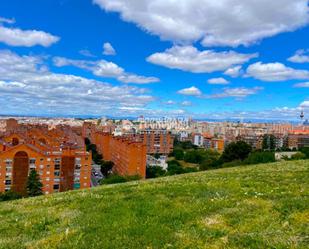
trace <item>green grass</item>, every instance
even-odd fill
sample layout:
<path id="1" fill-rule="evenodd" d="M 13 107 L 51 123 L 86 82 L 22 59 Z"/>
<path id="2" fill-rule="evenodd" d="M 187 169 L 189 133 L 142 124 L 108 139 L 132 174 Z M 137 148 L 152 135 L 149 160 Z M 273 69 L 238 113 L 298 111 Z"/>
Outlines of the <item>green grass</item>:
<path id="1" fill-rule="evenodd" d="M 87 249 L 96 248 L 210 248 L 309 248 L 309 161 L 292 161 L 270 164 L 222 169 L 145 181 L 105 186 L 89 190 L 63 193 L 42 197 L 0 203 L 0 248 L 83 248 Z"/>

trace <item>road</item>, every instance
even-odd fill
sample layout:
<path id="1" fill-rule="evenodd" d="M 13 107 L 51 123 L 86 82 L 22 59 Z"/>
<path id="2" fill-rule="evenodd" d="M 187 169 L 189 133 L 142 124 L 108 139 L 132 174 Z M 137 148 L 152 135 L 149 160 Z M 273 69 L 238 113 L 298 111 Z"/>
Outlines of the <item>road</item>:
<path id="1" fill-rule="evenodd" d="M 100 180 L 104 178 L 104 177 L 101 172 L 100 170 L 100 166 L 93 163 L 92 165 L 91 180 L 91 187 L 95 187 L 100 185 Z"/>

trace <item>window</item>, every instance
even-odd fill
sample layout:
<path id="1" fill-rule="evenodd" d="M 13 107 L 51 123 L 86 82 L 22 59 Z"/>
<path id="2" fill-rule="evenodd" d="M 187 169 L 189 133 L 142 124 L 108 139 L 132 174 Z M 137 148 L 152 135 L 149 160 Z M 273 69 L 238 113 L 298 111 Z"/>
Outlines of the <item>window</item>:
<path id="1" fill-rule="evenodd" d="M 59 184 L 55 184 L 53 187 L 54 190 L 59 190 L 60 186 Z"/>
<path id="2" fill-rule="evenodd" d="M 5 183 L 5 185 L 11 185 L 11 180 L 6 180 Z"/>
<path id="3" fill-rule="evenodd" d="M 31 164 L 35 164 L 36 163 L 36 159 L 35 158 L 31 158 L 30 160 L 29 158 L 29 163 Z"/>
<path id="4" fill-rule="evenodd" d="M 59 171 L 61 163 L 61 158 L 55 158 L 54 163 L 55 165 L 55 169 L 58 169 Z"/>
<path id="5" fill-rule="evenodd" d="M 81 165 L 80 164 L 76 164 L 75 167 L 76 171 L 77 170 L 81 169 Z"/>
<path id="6" fill-rule="evenodd" d="M 60 177 L 60 171 L 55 171 L 54 174 L 54 176 Z"/>

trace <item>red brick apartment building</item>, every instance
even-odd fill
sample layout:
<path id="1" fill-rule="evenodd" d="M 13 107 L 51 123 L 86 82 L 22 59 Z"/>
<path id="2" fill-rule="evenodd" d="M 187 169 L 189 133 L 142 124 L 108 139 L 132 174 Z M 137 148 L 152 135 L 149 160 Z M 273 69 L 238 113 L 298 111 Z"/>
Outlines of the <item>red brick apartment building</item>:
<path id="1" fill-rule="evenodd" d="M 129 176 L 138 175 L 145 179 L 146 175 L 146 146 L 141 142 L 132 137 L 126 136 L 114 136 L 109 132 L 104 132 L 94 124 L 86 123 L 83 126 L 83 134 L 91 140 L 91 142 L 97 146 L 97 151 L 102 154 L 104 160 L 114 162 L 114 166 L 113 170 L 114 172 L 124 176 Z"/>
<path id="2" fill-rule="evenodd" d="M 115 165 L 114 166 L 114 171 L 119 174 L 126 176 L 139 175 L 143 178 L 147 177 L 146 176 L 146 146 L 142 143 L 134 140 L 134 139 L 126 137 L 116 137 L 109 133 L 101 132 L 96 132 L 94 142 L 96 144 L 98 152 L 99 152 L 103 155 L 103 159 L 109 161 L 113 161 Z"/>
<path id="3" fill-rule="evenodd" d="M 89 188 L 91 184 L 91 165 L 92 159 L 90 153 L 86 152 L 82 137 L 78 135 L 68 126 L 59 126 L 54 129 L 49 130 L 47 126 L 41 125 L 18 125 L 16 121 L 8 120 L 6 131 L 0 135 L 0 192 L 11 190 L 24 194 L 26 193 L 26 184 L 29 173 L 31 169 L 35 169 L 40 175 L 40 179 L 43 185 L 43 192 L 46 194 L 57 192 L 61 192 L 69 190 Z"/>
<path id="4" fill-rule="evenodd" d="M 147 150 L 147 154 L 157 154 L 155 153 L 167 155 L 171 153 L 173 149 L 174 138 L 169 131 L 165 130 L 158 130 L 147 129 L 139 131 L 137 134 L 134 135 L 137 140 L 143 142 L 146 146 Z"/>
<path id="5" fill-rule="evenodd" d="M 309 128 L 305 129 L 304 127 L 303 129 L 293 130 L 289 132 L 288 137 L 288 147 L 291 149 L 295 148 L 297 149 L 305 147 L 309 147 Z"/>

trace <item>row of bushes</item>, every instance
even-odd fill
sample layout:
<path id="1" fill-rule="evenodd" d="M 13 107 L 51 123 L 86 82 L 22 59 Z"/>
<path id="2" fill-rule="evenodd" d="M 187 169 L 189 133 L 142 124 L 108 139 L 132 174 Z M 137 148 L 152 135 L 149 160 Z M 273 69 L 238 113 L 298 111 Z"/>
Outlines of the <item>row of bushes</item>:
<path id="1" fill-rule="evenodd" d="M 7 201 L 14 200 L 22 198 L 22 195 L 19 194 L 15 192 L 11 191 L 6 191 L 8 192 L 0 193 L 0 202 L 3 201 Z"/>
<path id="2" fill-rule="evenodd" d="M 168 166 L 166 171 L 162 167 L 158 166 L 147 166 L 146 171 L 146 178 L 155 178 L 165 176 L 169 176 L 173 175 L 189 173 L 198 171 L 198 168 L 194 167 L 184 167 L 176 160 L 172 160 L 168 162 Z"/>
<path id="3" fill-rule="evenodd" d="M 116 174 L 112 174 L 107 177 L 101 180 L 100 184 L 103 185 L 111 184 L 122 183 L 132 181 L 140 180 L 142 178 L 138 175 L 132 176 L 121 176 Z"/>

